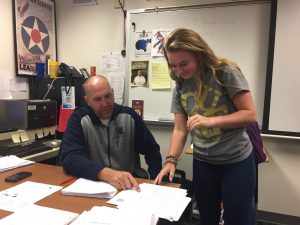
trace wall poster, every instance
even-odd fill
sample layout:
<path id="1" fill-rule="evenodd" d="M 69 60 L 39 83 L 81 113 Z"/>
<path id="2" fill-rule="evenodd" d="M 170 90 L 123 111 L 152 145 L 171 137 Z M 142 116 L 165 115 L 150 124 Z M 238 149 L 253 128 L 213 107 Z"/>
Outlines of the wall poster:
<path id="1" fill-rule="evenodd" d="M 36 63 L 45 63 L 49 58 L 53 61 L 57 61 L 56 41 L 55 6 L 55 2 L 52 0 L 13 0 L 13 13 L 15 41 L 15 50 L 16 72 L 17 76 L 36 76 Z"/>

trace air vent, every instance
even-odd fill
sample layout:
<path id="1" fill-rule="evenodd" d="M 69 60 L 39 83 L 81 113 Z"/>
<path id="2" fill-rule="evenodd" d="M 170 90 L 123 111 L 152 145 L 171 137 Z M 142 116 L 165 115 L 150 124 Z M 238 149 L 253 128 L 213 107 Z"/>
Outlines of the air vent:
<path id="1" fill-rule="evenodd" d="M 96 0 L 73 0 L 73 6 L 83 6 L 94 5 L 96 4 Z"/>

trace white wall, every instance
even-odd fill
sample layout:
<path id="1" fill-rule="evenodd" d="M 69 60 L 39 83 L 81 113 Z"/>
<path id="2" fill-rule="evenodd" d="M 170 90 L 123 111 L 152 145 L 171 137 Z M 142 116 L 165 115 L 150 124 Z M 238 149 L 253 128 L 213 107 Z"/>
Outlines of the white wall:
<path id="1" fill-rule="evenodd" d="M 120 9 L 118 10 L 114 10 L 112 1 L 108 0 L 104 0 L 99 1 L 99 5 L 97 6 L 72 7 L 72 0 L 64 0 L 62 1 L 56 1 L 57 5 L 57 26 L 58 56 L 58 60 L 77 67 L 78 68 L 84 67 L 88 68 L 92 65 L 96 66 L 97 71 L 99 71 L 100 63 L 100 54 L 115 51 L 119 52 L 122 50 L 123 42 L 123 27 L 122 22 L 123 14 Z"/>
<path id="2" fill-rule="evenodd" d="M 12 17 L 13 19 L 12 1 L 8 0 L 0 0 L 0 27 L 2 27 L 0 38 L 0 71 L 5 71 L 15 77 L 15 63 L 14 56 L 15 54 L 14 49 L 13 26 L 13 22 Z M 29 97 L 28 92 L 12 92 L 11 94 L 13 98 L 25 99 Z M 17 79 L 27 83 L 27 79 L 25 78 L 19 78 Z M 2 82 L 1 79 L 0 77 L 0 82 Z"/>
<path id="3" fill-rule="evenodd" d="M 121 51 L 123 48 L 123 15 L 120 9 L 113 9 L 113 0 L 99 0 L 99 5 L 74 8 L 71 6 L 72 0 L 61 0 L 56 1 L 57 7 L 57 28 L 58 58 L 60 62 L 65 62 L 73 65 L 78 68 L 85 67 L 92 65 L 100 66 L 100 54 L 113 51 Z M 300 140 L 272 138 L 263 138 L 264 144 L 270 156 L 270 162 L 259 166 L 259 203 L 258 207 L 260 210 L 296 216 L 300 217 L 300 181 L 299 177 L 300 165 Z M 0 23 L 1 27 L 5 27 L 0 38 L 0 70 L 8 70 L 14 73 L 14 56 L 12 18 L 12 8 L 10 0 L 0 0 Z M 153 0 L 125 0 L 125 9 L 147 8 L 167 6 L 181 5 L 183 1 L 179 0 L 162 0 L 160 4 Z M 172 127 L 161 127 L 149 126 L 161 147 L 162 155 L 166 157 Z M 182 159 L 179 164 L 179 168 L 183 169 L 187 172 L 188 178 L 192 178 L 192 156 L 183 154 Z M 184 4 L 200 4 L 218 2 L 215 0 L 208 1 L 201 0 L 186 0 Z M 24 93 L 20 94 L 24 97 Z"/>

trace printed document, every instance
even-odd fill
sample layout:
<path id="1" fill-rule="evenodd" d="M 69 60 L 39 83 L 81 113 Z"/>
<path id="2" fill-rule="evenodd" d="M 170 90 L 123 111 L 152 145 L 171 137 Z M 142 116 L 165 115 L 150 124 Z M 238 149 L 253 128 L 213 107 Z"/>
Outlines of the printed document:
<path id="1" fill-rule="evenodd" d="M 106 203 L 112 204 L 116 204 L 119 209 L 124 209 L 129 210 L 135 212 L 148 213 L 152 214 L 156 217 L 164 218 L 170 221 L 178 221 L 184 210 L 190 201 L 190 197 L 186 197 L 187 193 L 185 189 L 176 188 L 150 184 L 146 183 L 140 184 L 141 192 L 139 192 L 132 190 L 128 190 L 122 191 Z"/>
<path id="2" fill-rule="evenodd" d="M 76 220 L 71 223 L 71 225 L 93 225 L 97 224 L 106 225 L 154 225 L 158 222 L 158 218 L 156 218 L 152 215 L 148 213 L 141 213 L 132 211 L 122 210 L 114 208 L 105 207 L 105 206 L 100 207 L 98 206 L 94 206 L 90 211 L 86 211 L 79 216 Z"/>
<path id="3" fill-rule="evenodd" d="M 52 208 L 44 207 L 36 205 L 32 205 L 27 207 L 4 218 L 0 220 L 0 225 L 12 225 L 16 224 L 29 225 L 66 225 L 68 224 L 78 217 L 78 214 L 76 213 L 71 212 Z"/>
<path id="4" fill-rule="evenodd" d="M 5 156 L 1 158 L 0 159 L 0 172 L 3 172 L 12 169 L 20 167 L 31 164 L 35 163 L 35 162 L 28 160 L 23 159 L 13 155 L 8 155 L 10 156 Z"/>
<path id="5" fill-rule="evenodd" d="M 21 209 L 21 210 L 46 197 L 61 189 L 62 187 L 60 186 L 52 185 L 41 183 L 27 181 L 8 189 L 4 190 L 0 192 L 0 209 L 4 209 L 3 210 L 15 212 Z"/>

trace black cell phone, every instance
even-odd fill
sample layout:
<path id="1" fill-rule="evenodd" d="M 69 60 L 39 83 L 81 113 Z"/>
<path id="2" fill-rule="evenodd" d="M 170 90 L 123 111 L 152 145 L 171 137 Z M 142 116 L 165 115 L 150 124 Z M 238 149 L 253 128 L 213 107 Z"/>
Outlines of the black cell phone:
<path id="1" fill-rule="evenodd" d="M 29 172 L 24 171 L 20 172 L 5 178 L 5 181 L 8 182 L 17 182 L 28 177 L 32 175 L 32 173 L 30 172 Z"/>

